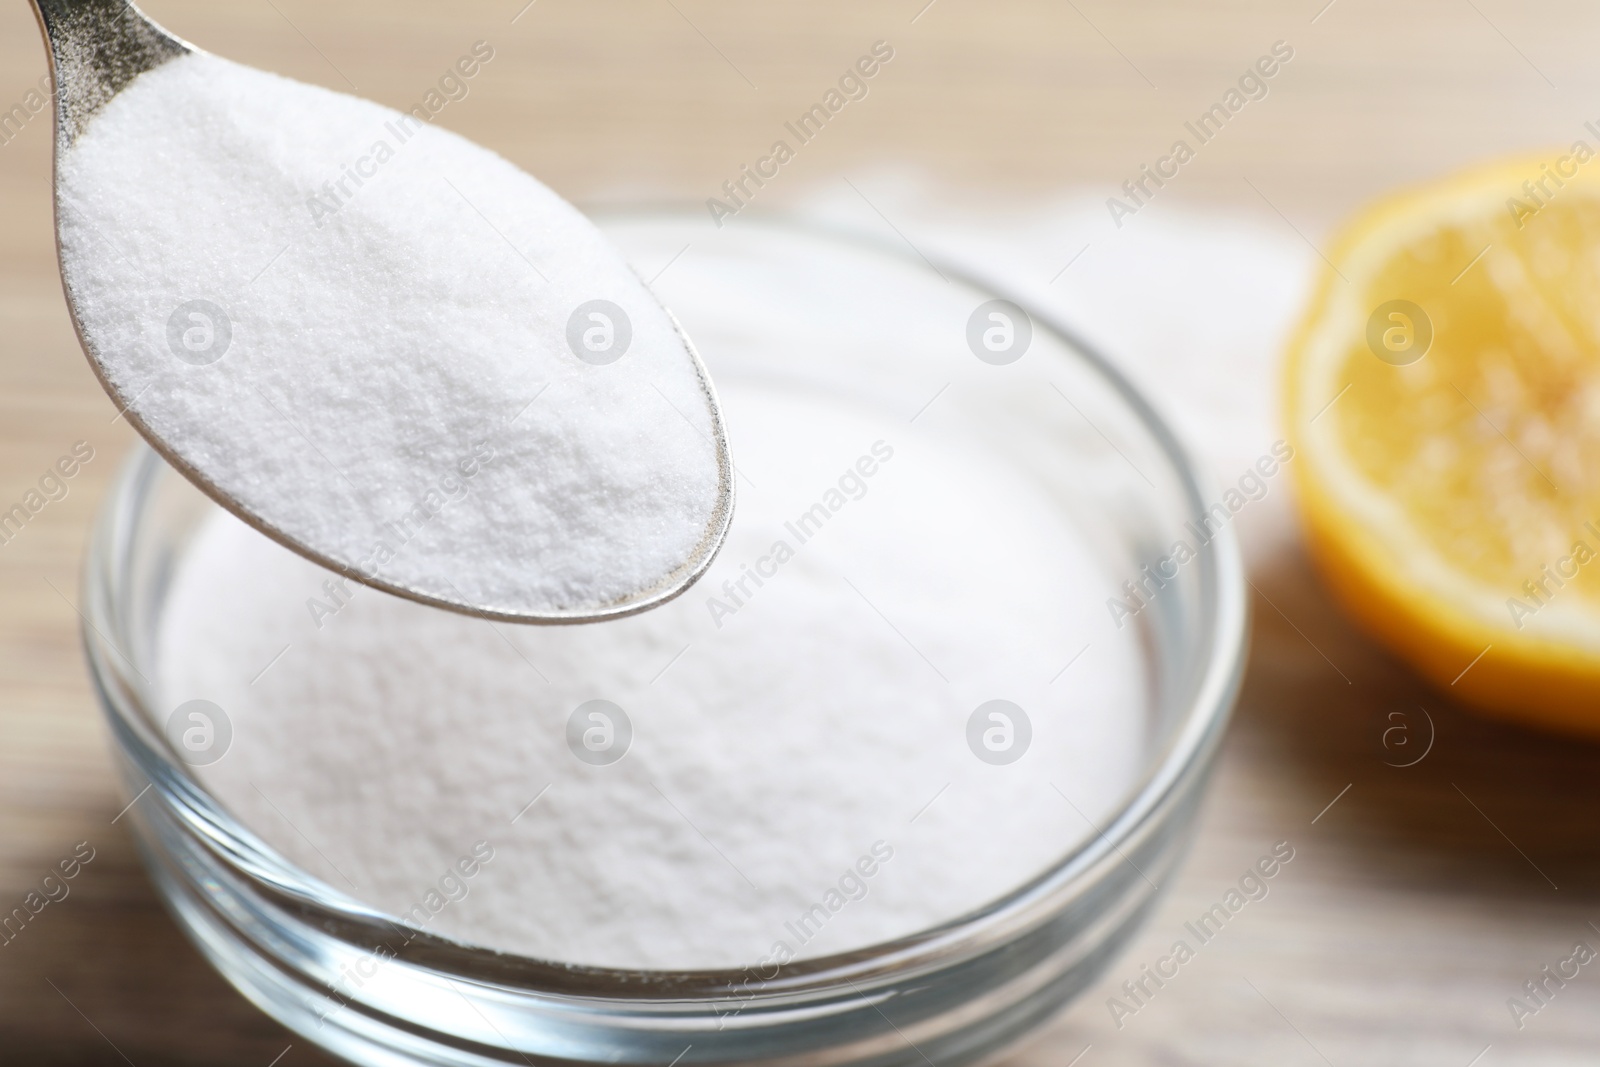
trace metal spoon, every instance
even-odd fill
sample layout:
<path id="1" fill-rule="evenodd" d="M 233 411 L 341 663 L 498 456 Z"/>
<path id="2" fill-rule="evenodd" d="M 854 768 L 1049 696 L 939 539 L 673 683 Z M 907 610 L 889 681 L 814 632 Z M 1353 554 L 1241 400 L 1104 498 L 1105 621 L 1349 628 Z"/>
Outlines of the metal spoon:
<path id="1" fill-rule="evenodd" d="M 85 328 L 80 302 L 69 276 L 69 252 L 62 238 L 62 159 L 106 105 L 144 73 L 200 50 L 162 29 L 126 0 L 33 0 L 49 53 L 54 86 L 57 241 L 67 302 L 82 345 L 102 385 L 125 416 L 163 458 L 218 503 L 261 532 L 312 561 L 361 582 L 413 600 L 481 617 L 528 623 L 578 623 L 609 619 L 649 609 L 677 596 L 704 573 L 723 542 L 731 520 L 733 501 L 732 465 L 720 408 L 698 355 L 680 330 L 676 334 L 698 376 L 710 411 L 709 433 L 718 466 L 718 498 L 701 540 L 688 559 L 650 587 L 606 602 L 543 608 L 474 603 L 446 578 L 446 588 L 422 589 L 361 568 L 355 561 L 289 535 L 274 516 L 244 505 L 242 487 L 221 484 L 173 442 L 152 430 L 136 408 L 137 396 L 124 395 L 107 372 L 121 357 Z M 218 418 L 237 418 L 234 412 L 218 412 Z"/>

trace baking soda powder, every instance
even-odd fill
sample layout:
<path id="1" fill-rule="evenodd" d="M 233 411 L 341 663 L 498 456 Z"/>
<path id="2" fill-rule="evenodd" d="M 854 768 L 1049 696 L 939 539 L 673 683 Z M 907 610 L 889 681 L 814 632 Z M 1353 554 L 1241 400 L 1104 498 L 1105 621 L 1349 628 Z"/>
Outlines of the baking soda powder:
<path id="1" fill-rule="evenodd" d="M 1141 627 L 1112 627 L 1103 606 L 1124 577 L 1093 533 L 1083 485 L 1132 475 L 1048 382 L 1078 393 L 1066 361 L 1054 362 L 1042 331 L 1022 360 L 1000 367 L 974 357 L 965 331 L 976 304 L 929 270 L 793 231 L 781 239 L 730 226 L 682 257 L 659 286 L 699 341 L 716 376 L 738 467 L 739 506 L 725 547 L 706 575 L 681 598 L 640 616 L 589 626 L 521 627 L 488 623 L 368 592 L 329 616 L 326 573 L 221 513 L 205 521 L 177 569 L 161 631 L 157 677 L 163 713 L 205 700 L 233 731 L 225 756 L 195 768 L 203 785 L 274 849 L 337 889 L 428 933 L 549 961 L 643 969 L 743 968 L 766 977 L 788 960 L 845 951 L 922 931 L 1004 897 L 1094 838 L 1136 788 L 1154 736 Z M 642 243 L 626 227 L 609 231 L 641 261 L 677 251 L 689 237 L 669 226 Z M 480 841 L 494 854 L 452 897 L 438 882 Z M 1067 462 L 1060 442 L 1068 432 L 1105 451 L 1104 461 Z"/>
<path id="2" fill-rule="evenodd" d="M 585 217 L 503 158 L 411 115 L 196 53 L 143 74 L 99 112 L 60 160 L 59 219 L 65 276 L 96 367 L 136 423 L 178 457 L 192 476 L 338 570 L 506 615 L 593 612 L 683 583 L 720 533 L 728 499 L 707 383 L 671 318 Z"/>

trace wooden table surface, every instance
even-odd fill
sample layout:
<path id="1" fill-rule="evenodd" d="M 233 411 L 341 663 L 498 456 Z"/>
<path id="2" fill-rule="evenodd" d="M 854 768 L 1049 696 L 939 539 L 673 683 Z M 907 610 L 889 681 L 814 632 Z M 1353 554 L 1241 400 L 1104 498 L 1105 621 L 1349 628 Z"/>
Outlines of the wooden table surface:
<path id="1" fill-rule="evenodd" d="M 489 41 L 497 57 L 438 121 L 496 149 L 572 198 L 590 204 L 704 200 L 877 39 L 892 41 L 897 56 L 850 120 L 832 127 L 761 196 L 777 207 L 861 169 L 904 168 L 953 205 L 1011 211 L 1077 186 L 1108 196 L 1279 39 L 1296 55 L 1244 122 L 1195 160 L 1164 199 L 1252 214 L 1318 242 L 1337 218 L 1379 191 L 1497 152 L 1570 142 L 1600 110 L 1590 44 L 1600 38 L 1600 8 L 1567 2 L 1333 0 L 1114 3 L 1110 0 L 810 0 L 741 4 L 712 0 L 461 0 L 447 5 L 405 0 L 151 0 L 150 13 L 180 34 L 241 61 L 406 108 L 475 40 Z M 1434 1067 L 1594 1062 L 1600 1037 L 1600 991 L 1589 967 L 1519 1030 L 1505 1002 L 1581 940 L 1600 948 L 1600 749 L 1481 722 L 1457 711 L 1358 635 L 1330 608 L 1293 544 L 1256 564 L 1256 627 L 1249 676 L 1191 858 L 1153 921 L 1103 984 L 1005 1061 L 1019 1065 L 1391 1063 Z M 77 439 L 92 442 L 96 458 L 0 555 L 0 911 L 10 909 L 80 840 L 96 851 L 70 891 L 0 949 L 0 1061 L 23 1064 L 314 1064 L 331 1062 L 248 1005 L 202 962 L 161 909 L 121 828 L 102 726 L 80 660 L 75 599 L 87 523 L 132 435 L 93 380 L 72 333 L 56 276 L 50 215 L 50 132 L 41 114 L 0 146 L 0 505 L 10 505 Z M 1105 1001 L 1278 839 L 1292 842 L 1298 854 L 1271 889 L 1119 1030 Z M 0 108 L 22 101 L 46 68 L 28 4 L 0 7 Z M 1381 741 L 1392 711 L 1429 707 L 1438 737 L 1426 760 L 1403 770 Z"/>

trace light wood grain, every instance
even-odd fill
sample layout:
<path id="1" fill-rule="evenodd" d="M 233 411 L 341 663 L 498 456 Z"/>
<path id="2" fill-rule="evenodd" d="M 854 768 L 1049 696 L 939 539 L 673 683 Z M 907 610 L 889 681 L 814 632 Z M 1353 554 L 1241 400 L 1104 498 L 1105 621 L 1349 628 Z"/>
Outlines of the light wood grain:
<path id="1" fill-rule="evenodd" d="M 905 3 L 538 0 L 511 23 L 522 2 L 157 0 L 149 11 L 178 33 L 241 61 L 406 107 L 474 40 L 490 41 L 497 58 L 439 121 L 499 151 L 584 202 L 702 201 L 878 38 L 898 53 L 849 122 L 830 127 L 762 196 L 774 207 L 873 167 L 914 167 L 965 207 L 1024 210 L 1029 200 L 1080 185 L 1106 193 L 1158 153 L 1276 39 L 1297 51 L 1265 99 L 1186 169 L 1165 198 L 1250 211 L 1318 242 L 1329 223 L 1378 191 L 1493 153 L 1571 140 L 1599 110 L 1591 43 L 1600 39 L 1600 9 L 1575 3 L 1431 0 L 1402 8 L 1375 0 L 1211 4 L 944 0 Z M 1600 802 L 1595 748 L 1486 724 L 1459 713 L 1355 634 L 1330 607 L 1293 549 L 1261 569 L 1251 672 L 1192 856 L 1157 915 L 1103 985 L 1007 1060 L 1018 1065 L 1106 1064 L 1397 1064 L 1480 1065 L 1591 1063 L 1600 1033 L 1600 995 L 1588 970 L 1519 1032 L 1504 1001 L 1580 938 L 1600 946 Z M 209 970 L 162 912 L 120 827 L 103 734 L 77 651 L 77 574 L 89 516 L 132 436 L 95 384 L 72 335 L 54 271 L 48 130 L 39 118 L 0 150 L 0 506 L 8 506 L 76 439 L 92 441 L 97 457 L 0 555 L 0 905 L 8 908 L 80 839 L 98 852 L 71 892 L 0 950 L 0 1059 L 27 1064 L 267 1064 L 293 1043 L 281 1067 L 329 1062 L 250 1007 Z M 1119 1031 L 1104 1002 L 1277 840 L 1292 841 L 1298 855 L 1271 887 Z M 20 99 L 45 70 L 30 11 L 15 2 L 0 9 L 0 108 Z M 1391 710 L 1433 712 L 1438 742 L 1419 766 L 1396 770 L 1379 742 Z"/>

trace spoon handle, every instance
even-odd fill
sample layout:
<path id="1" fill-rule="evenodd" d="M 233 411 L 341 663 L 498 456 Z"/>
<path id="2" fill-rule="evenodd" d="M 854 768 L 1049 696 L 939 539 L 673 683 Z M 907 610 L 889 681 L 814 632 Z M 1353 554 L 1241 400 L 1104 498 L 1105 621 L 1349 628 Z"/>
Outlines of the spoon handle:
<path id="1" fill-rule="evenodd" d="M 192 46 L 162 29 L 126 0 L 32 0 L 50 54 L 52 79 L 55 87 L 58 149 L 67 147 L 96 112 L 140 74 L 193 50 Z"/>

